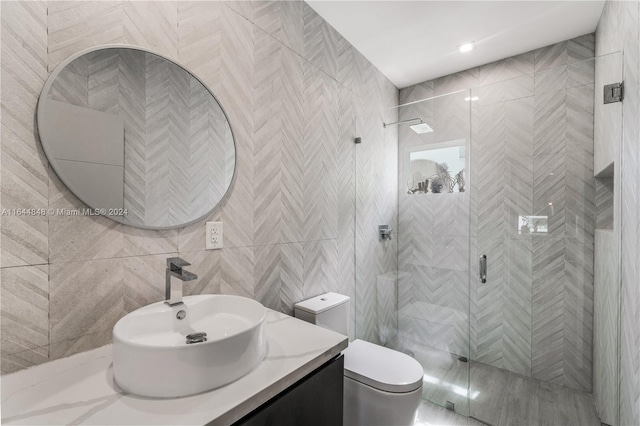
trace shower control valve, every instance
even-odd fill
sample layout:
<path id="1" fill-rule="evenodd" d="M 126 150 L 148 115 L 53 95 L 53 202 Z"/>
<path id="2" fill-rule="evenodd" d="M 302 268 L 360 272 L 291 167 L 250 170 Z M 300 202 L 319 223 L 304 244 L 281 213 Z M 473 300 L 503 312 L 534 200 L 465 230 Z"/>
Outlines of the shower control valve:
<path id="1" fill-rule="evenodd" d="M 379 227 L 378 227 L 381 240 L 391 240 L 391 236 L 392 228 L 389 227 L 389 225 L 379 225 Z"/>

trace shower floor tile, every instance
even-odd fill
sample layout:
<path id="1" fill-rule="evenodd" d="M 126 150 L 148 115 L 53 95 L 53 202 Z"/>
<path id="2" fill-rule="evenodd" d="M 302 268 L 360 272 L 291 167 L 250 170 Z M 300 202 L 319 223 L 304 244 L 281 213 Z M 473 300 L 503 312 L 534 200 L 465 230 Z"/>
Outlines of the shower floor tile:
<path id="1" fill-rule="evenodd" d="M 600 426 L 601 422 L 597 414 L 592 394 L 573 390 L 513 373 L 488 365 L 472 361 L 468 364 L 458 360 L 458 356 L 409 341 L 399 340 L 396 349 L 410 354 L 420 362 L 424 369 L 423 396 L 415 426 L 434 425 L 478 425 L 487 424 L 497 426 L 520 425 L 534 426 L 539 425 Z M 447 401 L 454 402 L 456 413 L 443 408 Z M 467 388 L 470 396 L 467 404 Z"/>
<path id="2" fill-rule="evenodd" d="M 485 424 L 476 420 L 451 411 L 443 407 L 425 400 L 423 400 L 419 408 L 417 417 L 414 426 L 467 426 L 485 426 Z"/>
<path id="3" fill-rule="evenodd" d="M 468 363 L 459 361 L 457 355 L 429 347 L 407 339 L 399 339 L 397 349 L 411 355 L 422 365 L 424 370 L 423 383 L 423 398 L 444 407 L 448 401 L 454 403 L 456 413 L 469 416 L 469 406 L 467 398 L 468 376 Z"/>

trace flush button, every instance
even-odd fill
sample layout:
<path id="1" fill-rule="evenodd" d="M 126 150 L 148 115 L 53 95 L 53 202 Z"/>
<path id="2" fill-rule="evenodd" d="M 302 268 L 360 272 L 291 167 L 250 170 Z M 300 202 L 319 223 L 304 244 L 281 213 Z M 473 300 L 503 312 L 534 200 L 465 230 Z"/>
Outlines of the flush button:
<path id="1" fill-rule="evenodd" d="M 322 298 L 319 300 L 323 301 L 327 301 L 329 299 L 325 298 Z"/>

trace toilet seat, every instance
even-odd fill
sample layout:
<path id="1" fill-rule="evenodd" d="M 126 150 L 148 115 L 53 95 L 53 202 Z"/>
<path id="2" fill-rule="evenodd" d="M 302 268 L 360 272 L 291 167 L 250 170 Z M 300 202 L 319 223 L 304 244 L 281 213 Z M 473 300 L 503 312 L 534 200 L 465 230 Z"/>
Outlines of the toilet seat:
<path id="1" fill-rule="evenodd" d="M 382 391 L 397 393 L 413 392 L 422 385 L 424 371 L 420 363 L 410 356 L 400 352 L 362 340 L 356 339 L 343 351 L 344 359 L 344 372 L 345 376 Z"/>

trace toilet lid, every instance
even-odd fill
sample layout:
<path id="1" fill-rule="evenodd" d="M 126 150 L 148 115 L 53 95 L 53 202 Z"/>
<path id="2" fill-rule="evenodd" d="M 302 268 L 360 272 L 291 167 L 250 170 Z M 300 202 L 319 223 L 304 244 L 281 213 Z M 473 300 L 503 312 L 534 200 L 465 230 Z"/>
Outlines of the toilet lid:
<path id="1" fill-rule="evenodd" d="M 422 366 L 412 357 L 403 353 L 365 341 L 357 339 L 350 343 L 348 348 L 343 351 L 345 375 L 346 376 L 380 390 L 397 393 L 410 392 L 420 388 L 424 374 Z"/>

